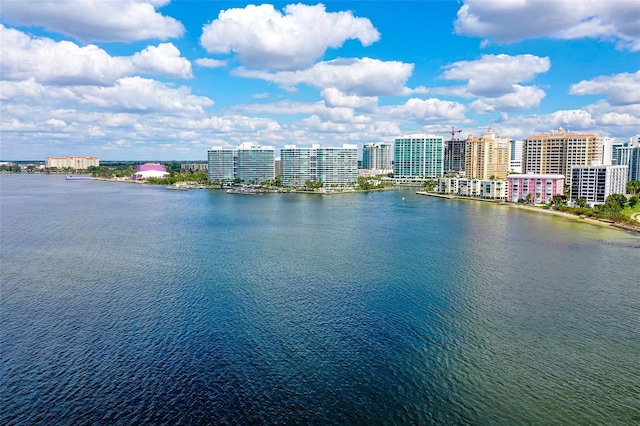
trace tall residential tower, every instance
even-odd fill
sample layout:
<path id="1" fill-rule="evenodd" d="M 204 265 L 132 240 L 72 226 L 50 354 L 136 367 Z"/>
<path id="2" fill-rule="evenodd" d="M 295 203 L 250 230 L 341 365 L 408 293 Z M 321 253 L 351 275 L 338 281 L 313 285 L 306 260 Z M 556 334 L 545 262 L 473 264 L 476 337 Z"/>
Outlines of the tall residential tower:
<path id="1" fill-rule="evenodd" d="M 395 139 L 394 172 L 394 177 L 402 179 L 423 179 L 428 178 L 433 179 L 443 175 L 443 162 L 444 140 L 442 136 L 423 134 L 410 134 Z"/>

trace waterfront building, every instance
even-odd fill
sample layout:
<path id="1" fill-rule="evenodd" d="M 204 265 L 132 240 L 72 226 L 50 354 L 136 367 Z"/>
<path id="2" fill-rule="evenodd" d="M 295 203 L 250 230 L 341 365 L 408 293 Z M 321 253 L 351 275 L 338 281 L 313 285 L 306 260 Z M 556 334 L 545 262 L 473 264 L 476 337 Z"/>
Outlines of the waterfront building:
<path id="1" fill-rule="evenodd" d="M 624 165 L 628 167 L 627 181 L 640 181 L 640 143 L 636 146 L 632 146 L 622 147 L 618 149 L 619 163 L 620 165 Z"/>
<path id="2" fill-rule="evenodd" d="M 522 166 L 523 144 L 523 140 L 511 140 L 510 166 L 509 171 L 513 173 L 517 173 L 522 174 Z"/>
<path id="3" fill-rule="evenodd" d="M 506 199 L 507 195 L 507 180 L 478 179 L 462 178 L 440 178 L 438 181 L 438 192 L 444 194 L 495 199 Z"/>
<path id="4" fill-rule="evenodd" d="M 91 167 L 99 167 L 99 157 L 95 156 L 75 156 L 53 157 L 47 156 L 45 159 L 45 168 L 54 168 L 63 169 L 67 168 L 77 170 L 85 170 Z"/>
<path id="5" fill-rule="evenodd" d="M 235 149 L 227 149 L 220 147 L 214 147 L 208 151 L 208 177 L 210 181 L 231 181 L 235 179 L 240 179 L 246 183 L 259 183 L 274 179 L 275 175 L 274 162 L 275 164 L 274 148 L 253 143 L 243 143 Z"/>
<path id="6" fill-rule="evenodd" d="M 600 204 L 604 204 L 608 196 L 612 194 L 625 194 L 628 170 L 628 166 L 624 165 L 598 165 L 596 166 L 574 166 L 572 170 L 570 200 L 574 202 L 581 198 L 585 198 L 590 206 Z"/>
<path id="7" fill-rule="evenodd" d="M 601 165 L 613 165 L 613 156 L 614 146 L 619 146 L 620 142 L 617 142 L 614 138 L 608 137 L 602 137 L 602 158 Z"/>
<path id="8" fill-rule="evenodd" d="M 623 148 L 631 145 L 627 142 L 615 141 L 617 142 L 612 143 L 611 148 L 611 161 L 610 165 L 618 165 L 622 164 L 621 161 L 621 157 L 620 148 Z M 603 164 L 608 165 L 607 163 L 603 161 Z"/>
<path id="9" fill-rule="evenodd" d="M 393 145 L 389 143 L 369 143 L 363 145 L 363 151 L 362 168 L 369 170 L 379 170 L 379 174 L 384 174 L 392 172 L 393 152 Z"/>
<path id="10" fill-rule="evenodd" d="M 183 163 L 185 164 L 181 164 L 181 171 L 192 171 L 190 172 L 199 171 L 207 171 L 208 167 L 207 163 Z"/>
<path id="11" fill-rule="evenodd" d="M 557 132 L 530 136 L 524 139 L 523 150 L 523 171 L 527 173 L 550 174 L 560 174 L 571 177 L 571 167 L 576 166 L 587 166 L 602 161 L 602 139 L 594 134 L 567 133 L 560 127 Z"/>
<path id="12" fill-rule="evenodd" d="M 274 164 L 275 162 L 274 147 L 263 147 L 254 143 L 244 143 L 235 150 L 234 159 L 234 178 L 238 178 L 247 183 L 259 183 L 274 179 L 275 175 Z"/>
<path id="13" fill-rule="evenodd" d="M 454 139 L 452 140 L 445 141 L 443 167 L 444 174 L 453 174 L 457 175 L 464 174 L 465 168 L 465 147 L 466 141 Z"/>
<path id="14" fill-rule="evenodd" d="M 556 174 L 512 174 L 507 177 L 508 187 L 507 201 L 516 202 L 529 199 L 535 203 L 549 203 L 554 195 L 564 195 L 564 185 L 565 179 L 564 175 Z"/>
<path id="15" fill-rule="evenodd" d="M 146 163 L 137 166 L 137 171 L 131 177 L 132 180 L 145 180 L 151 178 L 165 178 L 171 175 L 166 171 L 166 167 L 164 165 L 157 163 Z"/>
<path id="16" fill-rule="evenodd" d="M 422 134 L 410 134 L 395 139 L 394 160 L 394 178 L 399 179 L 431 179 L 439 177 L 443 175 L 443 166 L 444 138 L 441 136 Z"/>
<path id="17" fill-rule="evenodd" d="M 343 186 L 355 184 L 358 175 L 357 144 L 345 144 L 341 147 L 321 147 L 315 144 L 310 147 L 297 147 L 293 145 L 287 145 L 281 150 L 280 163 L 280 173 L 282 185 L 288 187 L 299 187 L 304 186 L 307 180 L 321 180 L 325 186 Z"/>
<path id="18" fill-rule="evenodd" d="M 509 172 L 511 155 L 510 156 L 511 147 L 510 138 L 502 138 L 495 135 L 490 127 L 488 132 L 483 134 L 479 137 L 470 137 L 466 140 L 465 151 L 465 177 L 473 179 L 505 179 Z"/>
<path id="19" fill-rule="evenodd" d="M 227 181 L 232 181 L 234 178 L 234 154 L 233 150 L 220 147 L 212 147 L 212 149 L 208 150 L 208 179 L 211 181 L 218 181 L 222 182 Z"/>

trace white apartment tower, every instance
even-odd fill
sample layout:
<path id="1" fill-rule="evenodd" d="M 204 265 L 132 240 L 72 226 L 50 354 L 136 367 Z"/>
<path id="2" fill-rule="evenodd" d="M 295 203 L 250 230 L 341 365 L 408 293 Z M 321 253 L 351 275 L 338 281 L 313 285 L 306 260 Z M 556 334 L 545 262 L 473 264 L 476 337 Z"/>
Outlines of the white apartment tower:
<path id="1" fill-rule="evenodd" d="M 390 172 L 392 170 L 393 152 L 393 144 L 387 143 L 369 143 L 363 145 L 363 161 L 362 163 L 363 169 L 373 170 L 377 170 Z"/>

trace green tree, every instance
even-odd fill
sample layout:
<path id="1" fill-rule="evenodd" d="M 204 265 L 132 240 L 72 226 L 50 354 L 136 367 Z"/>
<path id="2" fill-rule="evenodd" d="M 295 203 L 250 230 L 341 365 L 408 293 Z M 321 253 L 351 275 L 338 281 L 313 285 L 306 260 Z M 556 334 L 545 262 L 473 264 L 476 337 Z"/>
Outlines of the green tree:
<path id="1" fill-rule="evenodd" d="M 432 180 L 427 180 L 423 183 L 422 187 L 426 192 L 430 192 L 434 190 L 437 187 L 438 183 L 436 180 L 430 179 Z"/>
<path id="2" fill-rule="evenodd" d="M 636 194 L 640 193 L 640 181 L 636 180 L 633 180 L 626 183 L 626 193 L 629 194 Z"/>
<path id="3" fill-rule="evenodd" d="M 634 195 L 628 200 L 629 206 L 633 208 L 634 207 L 639 203 L 640 199 L 637 195 Z"/>
<path id="4" fill-rule="evenodd" d="M 358 189 L 363 190 L 368 190 L 372 189 L 372 185 L 373 186 L 368 178 L 363 176 L 358 176 L 357 179 L 357 183 Z"/>
<path id="5" fill-rule="evenodd" d="M 313 190 L 322 188 L 323 184 L 324 184 L 323 181 L 318 179 L 319 180 L 306 180 L 305 183 L 305 187 L 308 189 Z"/>
<path id="6" fill-rule="evenodd" d="M 578 207 L 583 208 L 587 207 L 587 199 L 585 198 L 578 198 L 575 202 L 575 203 Z"/>

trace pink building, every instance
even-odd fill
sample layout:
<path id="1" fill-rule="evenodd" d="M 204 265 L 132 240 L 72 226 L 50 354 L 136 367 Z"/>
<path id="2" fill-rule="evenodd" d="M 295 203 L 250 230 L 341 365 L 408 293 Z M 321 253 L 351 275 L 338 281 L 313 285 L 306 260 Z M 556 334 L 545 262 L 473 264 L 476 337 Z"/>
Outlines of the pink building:
<path id="1" fill-rule="evenodd" d="M 166 172 L 166 168 L 164 165 L 157 163 L 146 163 L 137 166 L 137 172 L 147 171 L 154 170 L 152 171 Z"/>
<path id="2" fill-rule="evenodd" d="M 155 163 L 145 163 L 137 166 L 137 172 L 132 175 L 131 180 L 144 180 L 150 178 L 164 178 L 170 176 L 170 173 L 167 172 L 165 166 L 161 164 Z"/>
<path id="3" fill-rule="evenodd" d="M 534 203 L 540 204 L 550 202 L 553 196 L 559 195 L 563 195 L 564 191 L 564 183 L 565 179 L 564 175 L 554 174 L 513 174 L 507 176 L 508 184 L 508 188 L 507 201 L 513 202 L 517 202 L 522 199 L 526 200 L 528 195 L 531 194 Z"/>

